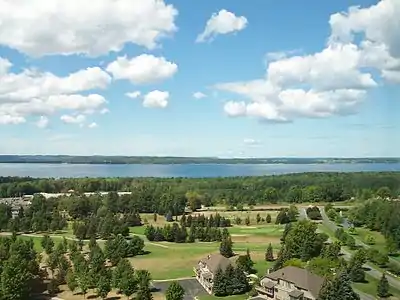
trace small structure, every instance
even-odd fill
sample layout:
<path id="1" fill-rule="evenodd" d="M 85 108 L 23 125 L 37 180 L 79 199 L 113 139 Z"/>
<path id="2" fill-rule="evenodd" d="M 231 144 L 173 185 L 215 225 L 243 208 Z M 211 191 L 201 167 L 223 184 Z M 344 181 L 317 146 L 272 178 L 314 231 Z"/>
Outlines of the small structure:
<path id="1" fill-rule="evenodd" d="M 198 281 L 205 289 L 209 294 L 213 294 L 213 280 L 216 273 L 220 268 L 224 272 L 228 266 L 233 264 L 233 261 L 225 257 L 218 253 L 219 254 L 210 254 L 205 258 L 199 261 L 197 266 L 194 268 L 195 276 Z"/>
<path id="2" fill-rule="evenodd" d="M 260 285 L 256 289 L 259 295 L 253 298 L 260 299 L 272 299 L 279 300 L 277 299 L 304 300 L 316 300 L 324 281 L 323 278 L 304 269 L 292 266 L 288 266 L 271 273 L 266 274 L 260 281 Z"/>

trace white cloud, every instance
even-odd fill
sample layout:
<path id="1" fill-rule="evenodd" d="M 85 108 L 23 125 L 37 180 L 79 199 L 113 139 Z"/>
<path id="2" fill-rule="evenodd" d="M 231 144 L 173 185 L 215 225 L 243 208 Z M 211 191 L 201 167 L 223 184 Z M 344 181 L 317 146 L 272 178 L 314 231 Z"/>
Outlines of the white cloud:
<path id="1" fill-rule="evenodd" d="M 380 0 L 377 4 L 366 8 L 354 7 L 350 7 L 347 13 L 342 12 L 331 15 L 329 22 L 332 29 L 332 33 L 330 37 L 330 43 L 342 42 L 343 43 L 354 42 L 356 39 L 356 35 L 362 35 L 364 39 L 362 43 L 364 54 L 368 56 L 373 67 L 380 68 L 383 78 L 399 83 L 400 81 L 400 31 L 398 30 L 400 27 L 400 0 Z"/>
<path id="2" fill-rule="evenodd" d="M 216 89 L 240 95 L 250 102 L 241 101 L 225 103 L 224 110 L 230 117 L 247 116 L 275 122 L 288 122 L 298 118 L 319 118 L 356 113 L 359 106 L 365 98 L 368 90 L 377 86 L 377 73 L 384 79 L 395 83 L 400 81 L 400 32 L 393 28 L 400 28 L 400 2 L 396 0 L 382 0 L 376 5 L 366 8 L 351 8 L 347 14 L 341 13 L 332 15 L 330 21 L 332 33 L 327 46 L 322 50 L 313 54 L 288 56 L 288 53 L 272 53 L 267 58 L 268 62 L 264 78 L 248 81 L 222 83 L 215 85 Z M 364 33 L 360 41 L 355 40 L 354 34 Z"/>
<path id="3" fill-rule="evenodd" d="M 144 94 L 143 106 L 149 108 L 164 108 L 168 105 L 169 93 L 164 91 L 154 90 L 145 95 Z"/>
<path id="4" fill-rule="evenodd" d="M 243 101 L 239 102 L 231 101 L 227 101 L 224 106 L 224 110 L 228 116 L 233 117 L 235 117 L 242 116 L 246 114 L 246 103 Z"/>
<path id="5" fill-rule="evenodd" d="M 0 124 L 4 125 L 8 125 L 10 124 L 15 125 L 23 123 L 27 122 L 26 121 L 26 119 L 24 117 L 7 114 L 2 114 L 4 113 L 0 112 Z"/>
<path id="6" fill-rule="evenodd" d="M 213 14 L 207 22 L 204 31 L 197 36 L 196 42 L 204 42 L 208 40 L 212 40 L 217 35 L 227 34 L 240 31 L 246 28 L 248 22 L 245 16 L 236 16 L 235 14 L 224 9 L 221 9 L 217 14 Z"/>
<path id="7" fill-rule="evenodd" d="M 132 99 L 136 99 L 136 98 L 140 97 L 141 93 L 140 91 L 136 91 L 132 92 L 129 92 L 125 94 L 126 96 Z"/>
<path id="8" fill-rule="evenodd" d="M 244 144 L 248 146 L 256 146 L 261 144 L 261 142 L 262 141 L 251 138 L 245 138 L 243 141 Z"/>
<path id="9" fill-rule="evenodd" d="M 206 97 L 206 95 L 204 93 L 200 92 L 195 92 L 193 95 L 194 98 L 197 99 L 201 99 Z"/>
<path id="10" fill-rule="evenodd" d="M 98 127 L 97 123 L 93 122 L 89 124 L 88 127 L 89 128 L 93 129 Z"/>
<path id="11" fill-rule="evenodd" d="M 111 111 L 107 108 L 104 108 L 100 110 L 100 114 L 103 114 L 101 115 L 109 113 Z"/>
<path id="12" fill-rule="evenodd" d="M 62 121 L 67 124 L 81 124 L 85 122 L 86 120 L 86 119 L 85 115 L 79 114 L 81 115 L 63 115 L 60 117 L 61 121 Z"/>
<path id="13" fill-rule="evenodd" d="M 0 75 L 0 115 L 9 115 L 15 120 L 21 120 L 32 115 L 41 116 L 46 116 L 56 113 L 57 111 L 70 110 L 83 113 L 92 113 L 104 109 L 104 106 L 107 102 L 102 95 L 95 94 L 81 95 L 77 93 L 88 91 L 95 89 L 103 89 L 107 87 L 111 81 L 111 77 L 104 71 L 97 67 L 89 68 L 72 73 L 64 77 L 60 77 L 48 72 L 40 72 L 36 70 L 26 69 L 19 73 L 8 72 L 11 63 L 3 58 L 0 62 L 0 66 L 3 66 Z M 7 122 L 12 123 L 8 117 Z"/>
<path id="14" fill-rule="evenodd" d="M 49 121 L 48 117 L 44 116 L 40 116 L 39 120 L 36 122 L 36 126 L 40 128 L 46 128 L 48 126 L 49 122 Z"/>
<path id="15" fill-rule="evenodd" d="M 142 55 L 129 59 L 125 56 L 118 58 L 107 66 L 106 70 L 112 74 L 115 79 L 126 79 L 135 84 L 146 84 L 158 82 L 172 77 L 178 71 L 178 66 L 174 63 L 168 61 L 163 57 L 158 57 L 147 54 L 142 54 Z"/>
<path id="16" fill-rule="evenodd" d="M 73 54 L 87 54 L 93 56 L 103 55 L 111 51 L 119 51 L 123 48 L 124 44 L 131 43 L 146 47 L 150 49 L 155 48 L 161 38 L 173 34 L 177 29 L 174 23 L 178 12 L 172 5 L 165 4 L 163 0 L 96 0 L 96 2 L 75 0 L 54 0 L 50 1 L 36 0 L 0 0 L 0 44 L 17 50 L 32 56 L 38 56 L 60 54 L 68 55 Z"/>

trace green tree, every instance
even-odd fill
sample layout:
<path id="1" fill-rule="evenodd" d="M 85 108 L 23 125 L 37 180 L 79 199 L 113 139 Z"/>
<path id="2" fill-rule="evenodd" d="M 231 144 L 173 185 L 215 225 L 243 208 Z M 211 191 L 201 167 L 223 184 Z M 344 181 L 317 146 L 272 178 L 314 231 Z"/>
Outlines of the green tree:
<path id="1" fill-rule="evenodd" d="M 109 269 L 103 269 L 101 273 L 100 272 L 99 277 L 96 283 L 96 286 L 97 292 L 100 297 L 100 298 L 105 299 L 107 298 L 107 296 L 111 290 L 111 275 Z"/>
<path id="2" fill-rule="evenodd" d="M 393 255 L 397 253 L 398 249 L 396 242 L 393 237 L 389 236 L 390 237 L 386 238 L 386 250 L 387 250 L 389 255 Z"/>
<path id="3" fill-rule="evenodd" d="M 234 254 L 232 249 L 233 245 L 232 241 L 230 236 L 226 236 L 225 238 L 224 236 L 220 244 L 220 254 L 228 258 L 233 256 Z"/>
<path id="4" fill-rule="evenodd" d="M 166 292 L 166 300 L 183 300 L 185 293 L 184 289 L 183 288 L 178 282 L 174 281 L 173 281 L 169 286 Z"/>
<path id="5" fill-rule="evenodd" d="M 116 267 L 113 271 L 113 275 L 112 277 L 113 283 L 113 287 L 121 291 L 122 289 L 121 283 L 126 273 L 129 274 L 133 272 L 133 269 L 131 265 L 127 259 L 121 259 Z"/>
<path id="6" fill-rule="evenodd" d="M 384 273 L 383 273 L 381 278 L 378 284 L 377 289 L 377 296 L 382 298 L 386 298 L 390 296 L 389 288 L 389 284 L 387 279 Z"/>
<path id="7" fill-rule="evenodd" d="M 229 282 L 227 281 L 229 281 L 221 269 L 218 269 L 214 277 L 214 281 L 213 290 L 214 294 L 219 297 L 228 295 L 227 294 L 227 290 Z"/>
<path id="8" fill-rule="evenodd" d="M 151 275 L 150 274 L 147 270 L 138 270 L 136 273 L 136 278 L 138 285 L 138 287 L 136 295 L 136 299 L 139 300 L 151 300 L 153 299 L 150 288 Z"/>
<path id="9" fill-rule="evenodd" d="M 75 274 L 74 273 L 72 270 L 69 270 L 66 277 L 67 285 L 69 289 L 72 293 L 78 288 L 78 285 Z"/>
<path id="10" fill-rule="evenodd" d="M 266 221 L 268 224 L 271 223 L 272 219 L 270 214 L 267 214 L 266 219 Z"/>
<path id="11" fill-rule="evenodd" d="M 318 298 L 320 300 L 334 300 L 338 299 L 343 300 L 360 300 L 360 297 L 354 291 L 351 286 L 351 282 L 349 277 L 346 271 L 342 271 L 335 276 L 332 280 L 327 279 L 324 283 L 320 291 Z"/>
<path id="12" fill-rule="evenodd" d="M 53 252 L 54 248 L 54 242 L 48 235 L 44 235 L 42 239 L 41 240 L 41 245 L 42 247 L 45 251 L 47 255 L 49 255 Z"/>
<path id="13" fill-rule="evenodd" d="M 31 272 L 29 271 L 28 264 L 24 258 L 17 254 L 12 254 L 6 261 L 2 267 L 1 280 L 1 291 L 2 299 L 9 300 L 7 299 L 18 300 L 29 299 L 30 289 L 29 283 L 33 276 Z"/>
<path id="14" fill-rule="evenodd" d="M 270 242 L 269 244 L 266 251 L 265 256 L 265 260 L 268 261 L 274 261 L 274 258 L 272 245 Z"/>

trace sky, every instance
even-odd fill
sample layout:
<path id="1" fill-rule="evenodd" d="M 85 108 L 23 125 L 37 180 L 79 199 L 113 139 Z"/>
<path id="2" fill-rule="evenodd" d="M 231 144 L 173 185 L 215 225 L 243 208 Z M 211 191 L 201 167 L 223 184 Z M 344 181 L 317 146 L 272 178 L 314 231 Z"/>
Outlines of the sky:
<path id="1" fill-rule="evenodd" d="M 233 0 L 204 1 L 196 0 L 100 0 L 92 1 L 70 0 L 0 0 L 0 154 L 138 155 L 153 156 L 280 157 L 400 157 L 400 0 L 359 0 L 311 1 Z"/>

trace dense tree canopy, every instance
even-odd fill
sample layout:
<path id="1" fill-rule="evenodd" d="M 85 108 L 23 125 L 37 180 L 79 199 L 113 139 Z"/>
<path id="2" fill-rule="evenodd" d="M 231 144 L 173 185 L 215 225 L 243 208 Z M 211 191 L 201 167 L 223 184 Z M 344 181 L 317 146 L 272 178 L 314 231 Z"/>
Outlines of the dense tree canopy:
<path id="1" fill-rule="evenodd" d="M 112 191 L 134 191 L 133 195 L 121 197 L 120 201 L 111 202 L 117 209 L 124 207 L 123 203 L 135 204 L 130 208 L 147 212 L 158 212 L 163 215 L 169 211 L 177 213 L 181 209 L 180 204 L 188 200 L 191 207 L 196 210 L 201 204 L 205 205 L 224 202 L 229 205 L 235 206 L 240 203 L 248 204 L 286 201 L 291 202 L 316 202 L 324 200 L 329 202 L 345 200 L 352 196 L 359 196 L 373 194 L 384 196 L 398 196 L 400 189 L 400 173 L 383 172 L 381 173 L 311 173 L 256 177 L 214 178 L 79 178 L 43 179 L 4 177 L 0 178 L 0 197 L 11 197 L 40 192 L 55 193 L 73 190 L 79 193 L 83 192 Z"/>

